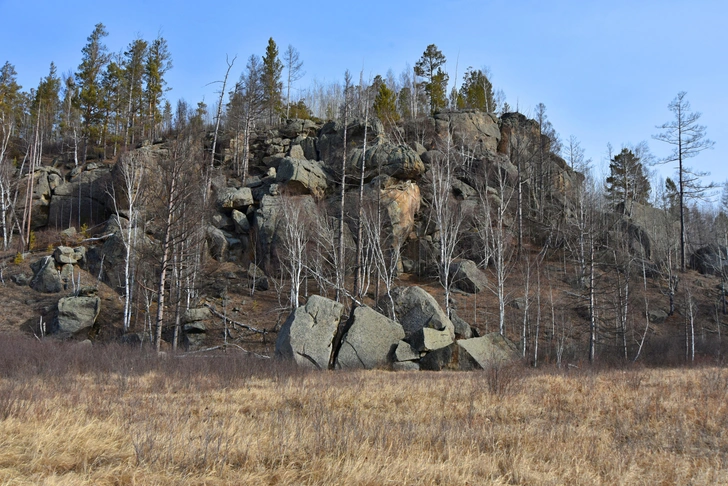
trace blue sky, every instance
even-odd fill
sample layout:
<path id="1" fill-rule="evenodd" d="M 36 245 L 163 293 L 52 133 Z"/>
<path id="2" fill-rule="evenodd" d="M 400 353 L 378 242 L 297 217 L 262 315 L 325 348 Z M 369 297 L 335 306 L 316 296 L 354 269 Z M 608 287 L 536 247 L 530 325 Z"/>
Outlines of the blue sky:
<path id="1" fill-rule="evenodd" d="M 679 91 L 687 91 L 693 110 L 703 112 L 701 123 L 708 127 L 708 135 L 717 145 L 689 162 L 697 169 L 712 172 L 710 179 L 720 183 L 728 179 L 728 166 L 723 155 L 728 149 L 728 2 L 713 0 L 675 1 L 479 1 L 467 0 L 402 2 L 373 0 L 361 3 L 323 0 L 316 3 L 284 0 L 262 2 L 127 1 L 123 3 L 80 0 L 60 1 L 0 0 L 0 18 L 6 19 L 0 31 L 0 64 L 7 60 L 14 64 L 24 90 L 36 85 L 53 60 L 63 73 L 77 68 L 81 51 L 96 23 L 103 22 L 110 34 L 105 41 L 111 51 L 119 52 L 138 36 L 151 40 L 159 33 L 167 39 L 175 65 L 166 78 L 171 89 L 167 96 L 172 102 L 181 97 L 193 104 L 204 98 L 209 105 L 216 100 L 214 81 L 224 77 L 226 55 L 239 55 L 232 75 L 237 79 L 249 54 L 262 55 L 269 37 L 273 37 L 281 51 L 290 43 L 300 51 L 307 75 L 297 83 L 302 88 L 315 79 L 324 82 L 341 80 L 346 69 L 369 78 L 392 69 L 397 76 L 408 64 L 413 66 L 428 44 L 436 44 L 447 57 L 452 82 L 456 68 L 458 85 L 467 66 L 491 68 L 493 85 L 505 92 L 509 104 L 530 115 L 538 102 L 544 102 L 551 122 L 564 140 L 575 135 L 597 167 L 604 164 L 608 141 L 616 148 L 646 140 L 657 157 L 666 155 L 669 147 L 651 139 L 656 126 L 672 119 L 667 106 Z"/>

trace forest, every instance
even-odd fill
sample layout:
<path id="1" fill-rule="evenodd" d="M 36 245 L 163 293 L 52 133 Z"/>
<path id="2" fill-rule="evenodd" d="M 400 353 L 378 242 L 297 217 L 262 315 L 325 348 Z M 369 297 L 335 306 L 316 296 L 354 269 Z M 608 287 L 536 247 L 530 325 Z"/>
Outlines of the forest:
<path id="1" fill-rule="evenodd" d="M 668 101 L 669 120 L 657 120 L 653 139 L 673 150 L 664 160 L 652 155 L 647 142 L 607 147 L 610 174 L 600 178 L 575 136 L 560 137 L 542 104 L 526 115 L 507 102 L 504 89 L 493 87 L 489 69 L 468 67 L 462 74 L 446 72 L 446 57 L 433 43 L 397 77 L 393 71 L 367 78 L 345 71 L 342 82 L 302 84 L 305 61 L 293 45 L 281 50 L 271 37 L 261 54 L 227 59 L 227 72 L 210 74 L 220 87 L 213 103 L 170 100 L 165 76 L 174 66 L 165 38 L 132 40 L 122 52 L 112 54 L 105 44 L 106 28 L 99 23 L 89 36 L 76 69 L 62 74 L 54 63 L 37 86 L 23 90 L 10 60 L 0 70 L 0 225 L 2 229 L 0 280 L 10 301 L 3 330 L 31 335 L 132 343 L 167 352 L 237 349 L 257 355 L 281 355 L 281 331 L 290 332 L 298 313 L 324 301 L 338 313 L 318 367 L 345 367 L 343 354 L 362 308 L 374 310 L 367 323 L 381 319 L 404 326 L 404 333 L 385 346 L 394 346 L 403 338 L 420 355 L 392 363 L 392 357 L 363 367 L 413 369 L 453 369 L 456 341 L 499 334 L 512 354 L 531 366 L 591 363 L 673 365 L 722 358 L 728 270 L 728 189 L 710 182 L 688 163 L 714 146 L 684 91 Z M 441 327 L 419 323 L 450 334 L 446 355 L 433 358 L 435 349 L 415 346 L 407 318 L 413 286 L 424 290 L 441 316 Z M 674 176 L 663 179 L 656 175 L 658 166 L 675 168 Z M 363 341 L 383 331 L 369 323 Z"/>

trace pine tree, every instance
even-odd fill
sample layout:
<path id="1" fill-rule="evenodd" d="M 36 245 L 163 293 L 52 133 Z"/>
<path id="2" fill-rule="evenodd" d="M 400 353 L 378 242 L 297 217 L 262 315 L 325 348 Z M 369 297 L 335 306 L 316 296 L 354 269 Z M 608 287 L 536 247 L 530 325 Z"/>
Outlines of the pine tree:
<path id="1" fill-rule="evenodd" d="M 76 74 L 76 81 L 80 89 L 78 101 L 83 121 L 82 133 L 84 141 L 83 161 L 85 162 L 88 152 L 89 143 L 99 144 L 101 136 L 101 124 L 103 117 L 102 105 L 103 99 L 101 79 L 103 69 L 109 61 L 109 56 L 107 52 L 107 47 L 101 42 L 108 34 L 103 24 L 99 23 L 87 39 L 88 43 L 82 50 L 83 58 Z"/>
<path id="2" fill-rule="evenodd" d="M 124 59 L 122 63 L 124 80 L 125 102 L 125 118 L 124 141 L 126 147 L 130 142 L 133 146 L 137 133 L 138 120 L 142 117 L 143 105 L 143 79 L 145 64 L 145 59 L 147 55 L 148 44 L 145 40 L 139 39 L 135 39 L 128 47 L 124 54 Z"/>
<path id="3" fill-rule="evenodd" d="M 630 202 L 646 203 L 650 193 L 650 184 L 643 165 L 640 158 L 630 148 L 623 148 L 621 152 L 612 158 L 609 165 L 610 173 L 606 180 L 607 195 L 614 205 L 622 204 L 622 210 L 627 214 L 630 210 Z"/>
<path id="4" fill-rule="evenodd" d="M 274 116 L 280 113 L 282 103 L 281 99 L 282 89 L 281 77 L 283 69 L 283 65 L 278 56 L 278 49 L 273 39 L 269 38 L 268 44 L 265 55 L 263 58 L 262 80 L 263 88 L 263 103 L 269 115 L 269 123 L 273 124 Z"/>
<path id="5" fill-rule="evenodd" d="M 446 92 L 449 76 L 441 69 L 447 61 L 445 57 L 436 45 L 432 44 L 427 47 L 420 59 L 415 65 L 414 71 L 416 75 L 425 79 L 424 86 L 426 92 L 430 100 L 431 114 L 447 105 L 447 97 Z"/>
<path id="6" fill-rule="evenodd" d="M 396 94 L 383 80 L 380 76 L 376 76 L 372 86 L 375 90 L 376 94 L 373 105 L 373 108 L 376 115 L 385 126 L 390 126 L 399 121 L 399 114 L 397 110 L 397 98 Z"/>
<path id="7" fill-rule="evenodd" d="M 463 82 L 457 97 L 457 107 L 460 109 L 477 109 L 489 113 L 495 112 L 497 108 L 494 102 L 494 97 L 492 85 L 487 76 L 482 70 L 475 70 L 470 66 L 464 75 Z"/>
<path id="8" fill-rule="evenodd" d="M 144 95 L 147 112 L 146 123 L 146 132 L 150 138 L 156 138 L 158 125 L 162 120 L 160 106 L 166 83 L 164 76 L 172 67 L 171 55 L 168 50 L 167 41 L 161 37 L 157 37 L 149 46 L 145 67 L 144 78 L 146 84 Z"/>
<path id="9" fill-rule="evenodd" d="M 53 140 L 58 135 L 58 131 L 60 100 L 59 96 L 61 84 L 61 79 L 57 74 L 57 70 L 55 64 L 51 62 L 48 76 L 42 79 L 37 89 L 32 109 L 36 114 L 40 109 L 41 123 L 41 131 L 45 141 Z"/>

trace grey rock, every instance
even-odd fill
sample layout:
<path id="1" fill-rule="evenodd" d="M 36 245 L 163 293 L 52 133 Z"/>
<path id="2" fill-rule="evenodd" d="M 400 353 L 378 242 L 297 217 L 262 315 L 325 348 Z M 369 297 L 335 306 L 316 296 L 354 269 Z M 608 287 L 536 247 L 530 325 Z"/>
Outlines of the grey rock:
<path id="1" fill-rule="evenodd" d="M 494 332 L 481 337 L 460 340 L 456 342 L 458 349 L 459 367 L 461 370 L 480 369 L 484 369 L 493 364 L 493 363 L 513 361 L 519 359 L 517 348 L 513 343 L 498 333 Z"/>
<path id="2" fill-rule="evenodd" d="M 327 187 L 326 175 L 323 170 L 319 162 L 302 159 L 295 159 L 290 157 L 286 157 L 281 161 L 277 170 L 276 181 L 281 184 L 285 184 L 288 189 L 300 194 L 310 194 L 318 198 L 322 197 Z"/>
<path id="3" fill-rule="evenodd" d="M 61 291 L 63 287 L 60 275 L 56 268 L 55 259 L 51 256 L 47 256 L 31 265 L 35 273 L 30 285 L 36 291 L 44 293 L 57 293 Z"/>
<path id="4" fill-rule="evenodd" d="M 453 309 L 450 319 L 454 326 L 456 338 L 461 339 L 468 339 L 473 337 L 473 332 L 471 327 L 468 323 L 458 316 Z"/>
<path id="5" fill-rule="evenodd" d="M 183 318 L 184 323 L 188 324 L 195 322 L 204 321 L 212 318 L 212 314 L 209 308 L 205 307 L 199 307 L 195 308 L 191 308 L 186 311 Z"/>
<path id="6" fill-rule="evenodd" d="M 82 255 L 81 251 L 77 252 L 71 247 L 63 246 L 59 246 L 54 250 L 53 256 L 56 262 L 61 265 L 66 264 L 76 264 L 82 258 L 85 253 L 85 249 Z"/>
<path id="7" fill-rule="evenodd" d="M 454 340 L 454 326 L 433 297 L 420 287 L 412 286 L 410 287 L 396 287 L 392 292 L 395 316 L 404 329 L 406 336 L 410 336 L 422 328 L 429 328 L 437 330 L 447 330 Z M 392 304 L 386 303 L 388 307 Z"/>
<path id="8" fill-rule="evenodd" d="M 399 362 L 420 360 L 421 354 L 417 350 L 412 348 L 412 347 L 407 341 L 401 340 L 397 345 L 394 355 L 395 356 L 395 360 Z"/>
<path id="9" fill-rule="evenodd" d="M 69 335 L 93 326 L 100 311 L 101 303 L 99 297 L 69 297 L 60 299 L 58 303 L 58 314 L 54 324 L 52 332 L 63 336 Z"/>
<path id="10" fill-rule="evenodd" d="M 258 290 L 265 291 L 269 289 L 269 282 L 268 278 L 262 270 L 258 266 L 251 262 L 249 265 L 247 273 L 252 285 Z"/>
<path id="11" fill-rule="evenodd" d="M 419 371 L 420 369 L 419 363 L 412 361 L 404 361 L 402 362 L 397 362 L 393 363 L 392 367 L 393 371 Z"/>
<path id="12" fill-rule="evenodd" d="M 366 306 L 359 306 L 354 311 L 353 320 L 347 332 L 343 338 L 337 360 L 337 368 L 346 369 L 371 369 L 388 367 L 393 360 L 393 352 L 400 340 L 404 338 L 404 331 L 399 324 Z"/>
<path id="13" fill-rule="evenodd" d="M 237 210 L 233 210 L 231 216 L 236 232 L 243 234 L 249 234 L 250 230 L 250 224 L 245 214 Z"/>
<path id="14" fill-rule="evenodd" d="M 289 147 L 288 157 L 295 159 L 306 159 L 304 151 L 300 144 L 294 144 Z"/>
<path id="15" fill-rule="evenodd" d="M 217 200 L 217 204 L 220 209 L 229 211 L 233 209 L 242 210 L 253 203 L 253 196 L 250 188 L 248 187 L 236 188 L 227 187 L 218 189 Z"/>
<path id="16" fill-rule="evenodd" d="M 650 310 L 648 314 L 649 320 L 652 323 L 658 324 L 663 322 L 668 318 L 668 313 L 662 310 L 658 309 L 653 309 L 655 310 Z"/>
<path id="17" fill-rule="evenodd" d="M 407 340 L 410 344 L 413 350 L 420 353 L 433 351 L 442 348 L 446 347 L 453 343 L 453 338 L 448 329 L 441 330 L 437 330 L 429 328 L 421 328 L 408 337 Z"/>
<path id="18" fill-rule="evenodd" d="M 275 356 L 285 359 L 292 359 L 300 366 L 322 369 L 327 369 L 332 349 L 332 342 L 340 321 L 343 305 L 332 300 L 315 295 L 310 297 L 305 305 L 299 307 L 291 313 L 279 331 L 275 347 Z"/>
<path id="19" fill-rule="evenodd" d="M 453 283 L 456 288 L 465 292 L 472 293 L 477 293 L 487 288 L 487 279 L 485 275 L 472 260 L 462 260 L 457 262 L 453 266 Z"/>
<path id="20" fill-rule="evenodd" d="M 453 355 L 456 344 L 452 343 L 451 345 L 429 352 L 419 360 L 419 365 L 421 370 L 440 371 L 444 369 L 453 367 Z"/>
<path id="21" fill-rule="evenodd" d="M 689 259 L 690 267 L 702 274 L 719 276 L 728 274 L 728 250 L 726 247 L 717 245 L 708 245 L 698 249 L 691 254 Z"/>
<path id="22" fill-rule="evenodd" d="M 221 261 L 225 261 L 227 257 L 229 244 L 227 239 L 223 231 L 210 225 L 207 229 L 206 234 L 209 250 L 212 257 L 216 260 Z"/>

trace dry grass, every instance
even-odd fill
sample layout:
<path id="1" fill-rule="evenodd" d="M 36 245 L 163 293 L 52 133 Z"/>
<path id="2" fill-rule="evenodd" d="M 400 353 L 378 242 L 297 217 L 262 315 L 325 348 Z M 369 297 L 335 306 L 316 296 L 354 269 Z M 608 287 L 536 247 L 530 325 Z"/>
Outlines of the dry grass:
<path id="1" fill-rule="evenodd" d="M 0 351 L 0 484 L 345 484 L 349 485 L 430 484 L 728 484 L 728 414 L 726 408 L 728 370 L 716 368 L 585 371 L 510 371 L 493 378 L 493 373 L 300 372 L 279 363 L 232 357 L 210 358 L 158 358 L 115 346 L 88 348 L 13 340 Z"/>

